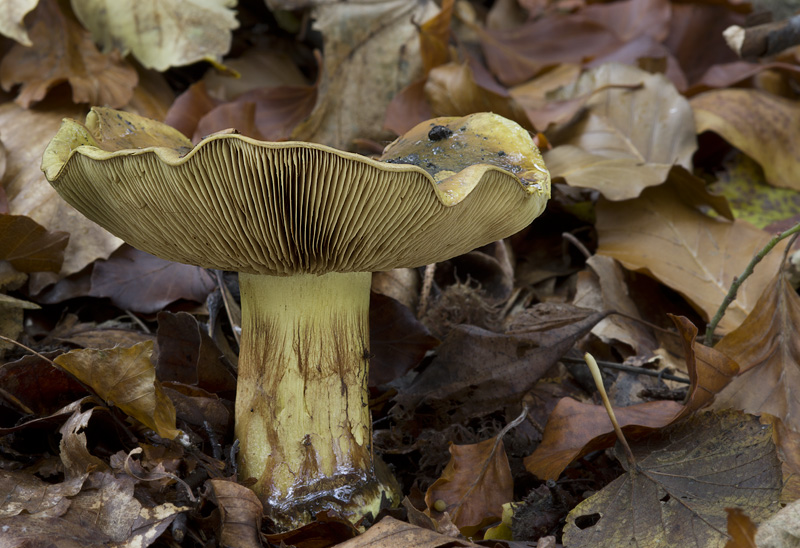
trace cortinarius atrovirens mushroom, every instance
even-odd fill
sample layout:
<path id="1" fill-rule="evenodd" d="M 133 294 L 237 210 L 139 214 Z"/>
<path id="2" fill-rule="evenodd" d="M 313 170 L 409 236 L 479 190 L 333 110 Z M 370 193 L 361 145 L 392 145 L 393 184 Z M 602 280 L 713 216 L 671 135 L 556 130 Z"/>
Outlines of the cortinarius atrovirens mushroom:
<path id="1" fill-rule="evenodd" d="M 276 523 L 288 529 L 313 519 L 316 512 L 330 508 L 354 521 L 364 514 L 377 514 L 382 501 L 398 501 L 394 479 L 377 471 L 372 451 L 367 383 L 369 352 L 368 308 L 371 272 L 424 265 L 444 260 L 520 231 L 542 212 L 550 193 L 550 180 L 540 154 L 526 130 L 500 116 L 483 113 L 460 118 L 441 118 L 424 122 L 388 146 L 380 160 L 304 142 L 263 142 L 228 132 L 211 135 L 195 146 L 170 126 L 124 112 L 95 107 L 84 124 L 67 119 L 44 153 L 42 169 L 57 192 L 80 212 L 135 247 L 168 260 L 239 273 L 243 314 L 234 435 L 240 440 L 240 478 L 256 478 L 253 487 Z"/>

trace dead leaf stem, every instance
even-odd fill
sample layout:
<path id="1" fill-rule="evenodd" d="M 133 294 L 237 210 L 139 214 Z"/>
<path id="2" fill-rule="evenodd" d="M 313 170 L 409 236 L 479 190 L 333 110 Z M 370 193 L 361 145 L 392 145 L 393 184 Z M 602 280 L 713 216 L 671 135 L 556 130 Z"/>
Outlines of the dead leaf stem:
<path id="1" fill-rule="evenodd" d="M 703 341 L 704 345 L 711 347 L 713 344 L 713 333 L 724 315 L 727 308 L 735 299 L 739 288 L 742 284 L 753 272 L 756 265 L 781 241 L 788 237 L 800 232 L 800 222 L 791 228 L 773 237 L 753 258 L 748 264 L 740 276 L 735 278 L 722 303 L 714 316 L 707 326 Z"/>

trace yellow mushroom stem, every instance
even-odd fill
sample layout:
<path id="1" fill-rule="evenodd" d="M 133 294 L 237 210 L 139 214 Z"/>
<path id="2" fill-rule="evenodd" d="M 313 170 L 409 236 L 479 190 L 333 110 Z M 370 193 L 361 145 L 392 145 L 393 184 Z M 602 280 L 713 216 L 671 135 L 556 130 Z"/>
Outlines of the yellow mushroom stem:
<path id="1" fill-rule="evenodd" d="M 397 497 L 395 480 L 377 468 L 372 449 L 370 412 L 368 406 L 369 319 L 370 273 L 331 273 L 319 276 L 308 274 L 281 277 L 240 273 L 242 312 L 242 336 L 239 362 L 235 433 L 240 443 L 239 462 L 240 479 L 254 478 L 256 482 L 252 487 L 264 503 L 270 516 L 280 527 L 293 528 L 308 522 L 320 511 L 333 510 L 354 521 L 367 514 L 377 515 L 382 500 L 391 501 Z"/>

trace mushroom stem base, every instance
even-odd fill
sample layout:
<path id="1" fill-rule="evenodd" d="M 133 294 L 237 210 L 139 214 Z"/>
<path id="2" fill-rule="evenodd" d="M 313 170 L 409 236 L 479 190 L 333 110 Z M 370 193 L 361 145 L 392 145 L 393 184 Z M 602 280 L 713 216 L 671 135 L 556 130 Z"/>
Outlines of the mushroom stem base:
<path id="1" fill-rule="evenodd" d="M 371 275 L 367 273 L 331 273 L 323 275 L 297 275 L 290 277 L 240 274 L 242 309 L 242 336 L 239 363 L 236 409 L 236 436 L 240 442 L 239 463 L 240 479 L 256 479 L 252 488 L 260 497 L 272 519 L 281 527 L 290 529 L 311 521 L 319 511 L 332 510 L 355 522 L 363 515 L 377 514 L 382 502 L 394 502 L 398 490 L 391 474 L 379 477 L 372 451 L 370 413 L 368 407 L 367 372 L 369 356 L 369 296 Z"/>

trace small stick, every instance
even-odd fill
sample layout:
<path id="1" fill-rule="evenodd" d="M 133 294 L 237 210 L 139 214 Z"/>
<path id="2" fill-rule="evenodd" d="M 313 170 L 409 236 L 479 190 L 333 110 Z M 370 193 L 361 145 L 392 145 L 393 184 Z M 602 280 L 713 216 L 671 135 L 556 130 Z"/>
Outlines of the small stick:
<path id="1" fill-rule="evenodd" d="M 595 360 L 591 354 L 585 353 L 584 358 L 589 368 L 598 390 L 608 415 L 612 423 L 615 432 L 619 440 L 625 451 L 628 462 L 632 467 L 636 461 L 631 449 L 619 425 L 604 387 L 600 371 L 598 366 Z"/>
<path id="2" fill-rule="evenodd" d="M 735 25 L 729 27 L 723 31 L 723 35 L 729 47 L 740 57 L 762 57 L 771 56 L 791 47 L 800 44 L 800 15 L 796 15 L 788 19 L 745 28 Z"/>
<path id="3" fill-rule="evenodd" d="M 752 274 L 755 267 L 780 241 L 796 233 L 800 232 L 800 222 L 791 228 L 775 236 L 768 242 L 764 248 L 757 253 L 746 267 L 742 274 L 735 278 L 731 286 L 722 303 L 714 316 L 707 326 L 704 338 L 703 344 L 709 347 L 713 345 L 713 334 L 718 324 L 721 320 L 727 308 L 735 299 L 739 288 L 744 281 Z"/>
<path id="4" fill-rule="evenodd" d="M 563 232 L 562 237 L 577 248 L 584 256 L 587 260 L 592 257 L 592 253 L 585 246 L 585 245 L 572 234 L 568 232 Z"/>
<path id="5" fill-rule="evenodd" d="M 651 376 L 686 384 L 692 383 L 688 378 L 680 377 L 661 371 L 657 371 L 646 369 L 640 367 L 604 361 L 594 361 L 598 366 L 604 369 L 613 369 L 633 374 Z M 568 361 L 574 363 L 581 363 L 584 361 L 577 358 L 566 357 L 562 357 L 561 361 Z"/>
<path id="6" fill-rule="evenodd" d="M 436 266 L 436 262 L 425 266 L 423 279 L 423 283 L 420 294 L 420 299 L 417 311 L 417 317 L 419 318 L 423 316 L 428 307 L 428 302 L 433 283 Z"/>

